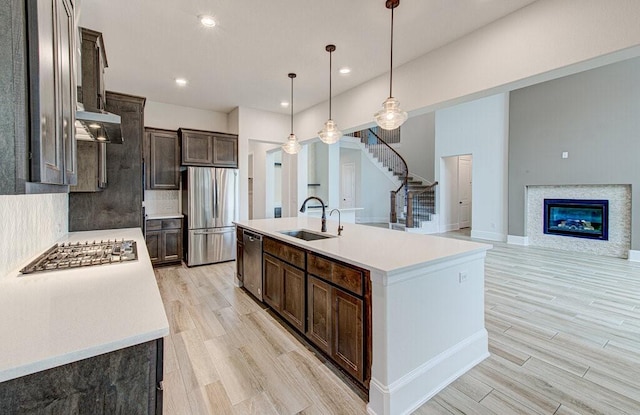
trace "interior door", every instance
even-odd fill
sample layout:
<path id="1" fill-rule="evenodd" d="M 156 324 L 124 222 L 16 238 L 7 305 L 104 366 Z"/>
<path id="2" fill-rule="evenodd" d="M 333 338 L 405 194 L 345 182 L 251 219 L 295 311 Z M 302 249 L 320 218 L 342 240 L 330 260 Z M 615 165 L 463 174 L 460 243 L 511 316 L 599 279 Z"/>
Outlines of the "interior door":
<path id="1" fill-rule="evenodd" d="M 355 190 L 356 172 L 355 163 L 345 163 L 342 165 L 341 184 L 341 208 L 355 208 Z"/>
<path id="2" fill-rule="evenodd" d="M 472 159 L 470 155 L 458 157 L 458 184 L 459 206 L 459 228 L 466 228 L 471 227 L 471 216 L 472 194 Z"/>

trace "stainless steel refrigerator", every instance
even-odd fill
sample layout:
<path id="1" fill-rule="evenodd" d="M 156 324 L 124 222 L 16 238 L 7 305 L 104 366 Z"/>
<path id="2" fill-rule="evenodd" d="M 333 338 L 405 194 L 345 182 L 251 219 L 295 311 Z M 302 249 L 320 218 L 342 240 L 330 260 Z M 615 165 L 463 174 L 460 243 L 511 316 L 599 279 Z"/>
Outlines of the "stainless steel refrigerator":
<path id="1" fill-rule="evenodd" d="M 238 193 L 238 169 L 199 167 L 188 167 L 182 174 L 182 208 L 185 219 L 186 228 L 185 239 L 185 257 L 188 266 L 199 265 L 234 260 L 236 256 L 236 244 L 235 227 L 232 222 L 238 219 L 239 212 Z"/>

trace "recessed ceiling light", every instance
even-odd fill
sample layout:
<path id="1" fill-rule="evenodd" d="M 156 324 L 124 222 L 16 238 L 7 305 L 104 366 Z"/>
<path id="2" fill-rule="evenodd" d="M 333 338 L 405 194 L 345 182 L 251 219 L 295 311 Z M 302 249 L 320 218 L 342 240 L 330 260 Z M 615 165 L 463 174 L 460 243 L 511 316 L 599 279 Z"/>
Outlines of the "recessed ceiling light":
<path id="1" fill-rule="evenodd" d="M 351 71 L 351 69 L 347 67 L 344 67 L 339 69 L 339 73 L 345 75 L 345 74 L 349 74 Z"/>
<path id="2" fill-rule="evenodd" d="M 289 106 L 289 102 L 285 101 L 283 101 L 280 103 L 281 107 L 285 107 L 285 108 Z"/>
<path id="3" fill-rule="evenodd" d="M 100 127 L 100 125 L 95 123 L 91 123 L 93 124 L 89 124 L 89 127 L 93 129 L 99 129 Z"/>
<path id="4" fill-rule="evenodd" d="M 206 27 L 212 27 L 216 26 L 216 23 L 213 17 L 208 15 L 200 15 L 198 17 L 202 25 Z"/>
<path id="5" fill-rule="evenodd" d="M 182 86 L 186 86 L 187 82 L 187 80 L 183 78 L 176 78 L 175 81 L 177 85 Z"/>

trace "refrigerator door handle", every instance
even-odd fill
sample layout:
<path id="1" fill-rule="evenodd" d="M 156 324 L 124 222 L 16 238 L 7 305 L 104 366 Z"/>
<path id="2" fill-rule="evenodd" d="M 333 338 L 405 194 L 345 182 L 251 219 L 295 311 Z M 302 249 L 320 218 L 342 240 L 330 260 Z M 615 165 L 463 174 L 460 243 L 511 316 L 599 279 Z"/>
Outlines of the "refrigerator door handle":
<path id="1" fill-rule="evenodd" d="M 219 201 L 219 195 L 220 197 L 218 190 L 218 176 L 216 173 L 214 176 L 214 193 L 215 197 L 214 202 L 214 218 L 218 219 L 219 215 L 219 207 L 218 209 Z"/>
<path id="2" fill-rule="evenodd" d="M 202 235 L 219 234 L 232 232 L 236 229 L 232 228 L 228 228 L 230 229 L 217 229 L 206 231 L 196 231 L 195 230 L 194 235 Z"/>

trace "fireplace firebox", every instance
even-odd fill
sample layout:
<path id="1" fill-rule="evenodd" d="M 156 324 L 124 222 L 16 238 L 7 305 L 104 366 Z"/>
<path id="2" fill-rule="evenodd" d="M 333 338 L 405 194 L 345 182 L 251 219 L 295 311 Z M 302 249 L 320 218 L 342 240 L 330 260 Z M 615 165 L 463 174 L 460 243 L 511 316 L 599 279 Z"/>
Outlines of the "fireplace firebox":
<path id="1" fill-rule="evenodd" d="M 544 199 L 544 233 L 574 237 L 604 240 L 608 240 L 608 200 L 553 199 Z"/>

